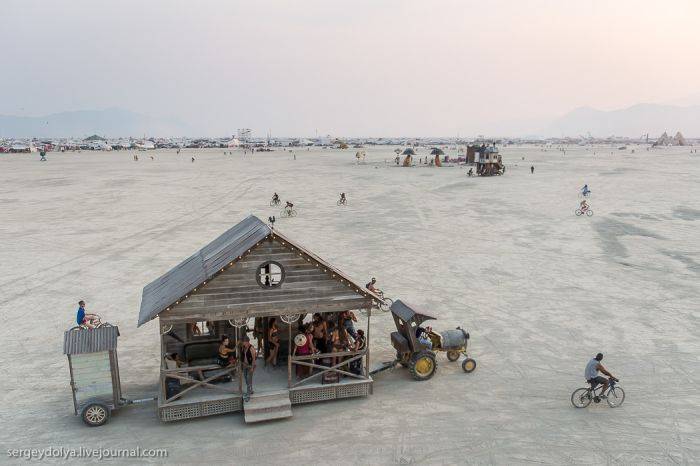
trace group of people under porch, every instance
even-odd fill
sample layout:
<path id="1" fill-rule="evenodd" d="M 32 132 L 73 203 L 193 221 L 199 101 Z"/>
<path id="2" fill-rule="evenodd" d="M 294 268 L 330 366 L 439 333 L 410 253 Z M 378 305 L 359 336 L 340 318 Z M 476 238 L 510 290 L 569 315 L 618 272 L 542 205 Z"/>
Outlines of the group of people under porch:
<path id="1" fill-rule="evenodd" d="M 305 361 L 311 363 L 337 365 L 346 358 L 340 353 L 360 351 L 364 349 L 366 344 L 365 334 L 362 329 L 355 329 L 356 316 L 351 310 L 343 312 L 326 314 L 314 313 L 310 322 L 300 321 L 294 331 L 292 356 L 307 356 L 317 354 L 334 354 L 331 356 Z M 262 354 L 267 347 L 266 365 L 274 367 L 278 366 L 281 341 L 277 317 L 256 318 L 253 334 L 257 341 L 258 352 Z M 296 375 L 300 380 L 313 374 L 313 367 L 296 364 Z M 349 363 L 349 367 L 341 370 L 349 370 L 354 373 L 362 373 L 361 359 Z"/>
<path id="2" fill-rule="evenodd" d="M 291 356 L 308 356 L 319 355 L 319 358 L 309 358 L 305 363 L 330 367 L 342 364 L 343 360 L 352 359 L 352 353 L 364 350 L 366 346 L 366 338 L 363 330 L 354 328 L 358 318 L 351 310 L 342 312 L 323 314 L 316 312 L 308 323 L 301 319 L 293 330 L 292 351 Z M 260 317 L 255 319 L 253 330 L 243 326 L 238 341 L 238 350 L 232 342 L 232 338 L 227 335 L 220 335 L 215 359 L 216 363 L 223 368 L 230 368 L 237 365 L 240 357 L 241 368 L 246 387 L 246 397 L 253 393 L 253 375 L 256 369 L 258 358 L 265 358 L 265 365 L 278 367 L 281 344 L 281 333 L 277 317 Z M 187 366 L 187 362 L 182 360 L 177 352 L 164 355 L 166 369 L 174 369 Z M 336 369 L 361 375 L 363 370 L 362 358 L 358 358 L 340 366 Z M 295 364 L 296 377 L 301 380 L 313 375 L 315 368 L 300 364 Z M 202 336 L 202 330 L 195 324 L 190 324 L 190 331 L 192 335 Z M 193 376 L 201 380 L 205 377 L 200 371 Z M 214 328 L 213 322 L 206 322 L 207 330 Z M 258 342 L 256 346 L 252 345 L 252 338 Z M 252 333 L 252 337 L 247 334 Z"/>

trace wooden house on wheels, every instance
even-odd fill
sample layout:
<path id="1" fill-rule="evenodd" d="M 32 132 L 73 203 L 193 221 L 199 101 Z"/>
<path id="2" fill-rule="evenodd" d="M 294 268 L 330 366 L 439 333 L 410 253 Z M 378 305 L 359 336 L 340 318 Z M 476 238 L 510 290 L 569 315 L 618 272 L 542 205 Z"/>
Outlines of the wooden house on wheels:
<path id="1" fill-rule="evenodd" d="M 291 416 L 291 405 L 312 402 L 367 395 L 372 392 L 372 379 L 369 374 L 369 346 L 358 344 L 315 355 L 294 355 L 295 338 L 301 342 L 300 328 L 317 312 L 330 325 L 338 325 L 342 312 L 363 310 L 368 315 L 365 342 L 369 342 L 369 322 L 372 308 L 382 299 L 331 265 L 253 216 L 249 216 L 196 253 L 144 288 L 138 326 L 158 317 L 161 349 L 158 413 L 161 420 L 170 421 L 244 410 L 246 422 Z M 224 336 L 228 336 L 240 362 L 240 339 L 252 329 L 251 344 L 260 348 L 265 357 L 258 359 L 253 379 L 254 394 L 244 402 L 241 365 L 237 362 L 223 366 L 217 363 L 218 348 Z M 265 362 L 272 346 L 269 337 L 271 328 L 275 328 L 279 343 L 277 367 Z"/>

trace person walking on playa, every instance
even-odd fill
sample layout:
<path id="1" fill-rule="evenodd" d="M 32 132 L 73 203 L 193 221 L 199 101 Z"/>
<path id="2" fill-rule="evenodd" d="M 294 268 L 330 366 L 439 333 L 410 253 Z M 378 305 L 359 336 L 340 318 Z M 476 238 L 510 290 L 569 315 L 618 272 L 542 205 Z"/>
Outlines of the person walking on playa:
<path id="1" fill-rule="evenodd" d="M 532 174 L 534 174 L 534 166 L 532 166 L 530 167 L 531 173 Z"/>
<path id="2" fill-rule="evenodd" d="M 250 344 L 250 339 L 246 334 L 242 338 L 242 359 L 241 357 L 243 375 L 246 385 L 245 398 L 247 402 L 253 393 L 253 376 L 256 366 L 257 357 L 255 348 Z"/>
<path id="3" fill-rule="evenodd" d="M 191 158 L 191 162 L 194 163 L 195 162 L 195 158 L 193 155 Z"/>

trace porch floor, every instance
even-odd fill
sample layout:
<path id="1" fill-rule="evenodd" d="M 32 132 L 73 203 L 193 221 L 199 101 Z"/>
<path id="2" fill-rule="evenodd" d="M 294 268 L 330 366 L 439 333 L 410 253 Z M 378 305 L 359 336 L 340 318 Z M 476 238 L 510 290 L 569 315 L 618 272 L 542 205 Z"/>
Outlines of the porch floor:
<path id="1" fill-rule="evenodd" d="M 287 364 L 281 364 L 276 367 L 269 366 L 265 367 L 264 362 L 260 358 L 253 379 L 253 389 L 256 394 L 288 390 Z M 237 373 L 230 382 L 215 384 L 219 387 L 230 390 L 236 390 L 236 393 L 227 393 L 211 387 L 201 386 L 193 389 L 181 397 L 167 404 L 169 406 L 185 405 L 192 403 L 241 397 L 243 395 L 237 392 L 239 384 Z M 358 379 L 350 377 L 341 377 L 338 384 L 322 384 L 320 375 L 311 381 L 298 385 L 290 390 L 326 387 L 333 385 L 349 385 L 367 382 L 372 379 Z M 298 382 L 294 373 L 292 379 L 292 384 Z M 159 397 L 159 406 L 164 400 Z M 184 385 L 182 389 L 186 389 L 189 385 Z M 245 383 L 242 390 L 245 391 Z"/>

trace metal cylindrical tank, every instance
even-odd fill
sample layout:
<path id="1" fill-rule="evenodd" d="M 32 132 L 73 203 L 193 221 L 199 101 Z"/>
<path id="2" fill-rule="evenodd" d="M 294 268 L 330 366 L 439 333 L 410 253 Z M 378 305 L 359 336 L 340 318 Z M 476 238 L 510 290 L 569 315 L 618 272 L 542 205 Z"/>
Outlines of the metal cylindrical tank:
<path id="1" fill-rule="evenodd" d="M 442 341 L 443 349 L 458 349 L 464 347 L 466 344 L 466 337 L 464 333 L 461 329 L 453 329 L 441 332 Z"/>

